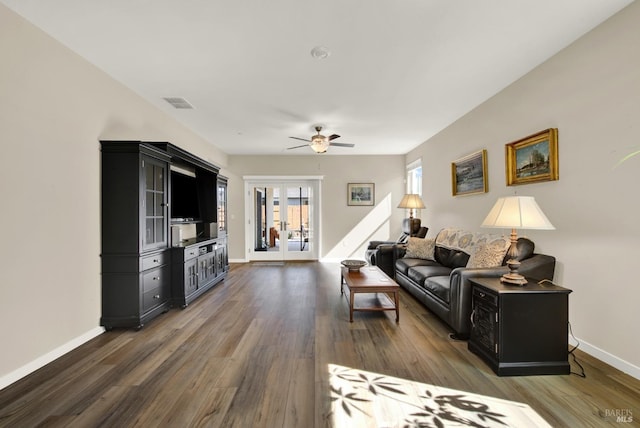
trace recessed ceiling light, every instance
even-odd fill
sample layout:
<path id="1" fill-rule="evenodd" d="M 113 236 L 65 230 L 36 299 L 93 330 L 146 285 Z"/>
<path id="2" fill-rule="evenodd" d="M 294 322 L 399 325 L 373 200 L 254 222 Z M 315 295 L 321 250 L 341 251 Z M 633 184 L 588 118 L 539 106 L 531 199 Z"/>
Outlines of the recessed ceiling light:
<path id="1" fill-rule="evenodd" d="M 310 52 L 312 57 L 316 59 L 323 59 L 327 58 L 330 54 L 330 53 L 329 49 L 323 46 L 316 46 Z"/>

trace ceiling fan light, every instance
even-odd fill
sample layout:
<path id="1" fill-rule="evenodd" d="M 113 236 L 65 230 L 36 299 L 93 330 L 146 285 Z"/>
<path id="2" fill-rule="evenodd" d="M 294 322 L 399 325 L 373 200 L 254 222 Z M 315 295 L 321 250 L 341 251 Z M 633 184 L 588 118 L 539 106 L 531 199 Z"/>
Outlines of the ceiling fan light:
<path id="1" fill-rule="evenodd" d="M 316 135 L 311 138 L 311 142 L 310 147 L 317 153 L 324 153 L 330 145 L 328 139 L 324 136 L 320 135 Z"/>

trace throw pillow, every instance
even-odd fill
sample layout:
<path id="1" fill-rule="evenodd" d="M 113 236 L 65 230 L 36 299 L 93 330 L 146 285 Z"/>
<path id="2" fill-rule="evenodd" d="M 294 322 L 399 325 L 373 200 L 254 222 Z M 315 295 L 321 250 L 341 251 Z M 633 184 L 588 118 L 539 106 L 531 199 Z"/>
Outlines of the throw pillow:
<path id="1" fill-rule="evenodd" d="M 421 259 L 434 260 L 435 239 L 427 239 L 412 237 L 410 237 L 407 245 L 407 249 L 405 255 L 406 258 L 417 258 Z"/>
<path id="2" fill-rule="evenodd" d="M 505 245 L 479 244 L 474 248 L 466 266 L 472 268 L 484 268 L 501 266 L 502 263 L 508 249 Z"/>

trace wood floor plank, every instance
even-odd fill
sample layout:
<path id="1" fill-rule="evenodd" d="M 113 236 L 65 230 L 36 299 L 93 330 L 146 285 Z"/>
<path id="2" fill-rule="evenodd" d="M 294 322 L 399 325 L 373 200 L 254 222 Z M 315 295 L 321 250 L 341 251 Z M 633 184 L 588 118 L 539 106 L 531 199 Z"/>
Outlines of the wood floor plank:
<path id="1" fill-rule="evenodd" d="M 394 314 L 357 312 L 350 324 L 347 299 L 340 292 L 340 271 L 338 263 L 290 262 L 277 265 L 235 264 L 224 281 L 183 309 L 172 309 L 138 330 L 115 330 L 105 333 L 10 386 L 0 391 L 0 427 L 227 427 L 337 427 L 332 408 L 336 394 L 329 381 L 330 367 L 341 366 L 528 404 L 554 427 L 599 426 L 620 426 L 610 414 L 616 410 L 629 410 L 636 418 L 625 426 L 640 426 L 640 382 L 578 350 L 574 352 L 588 375 L 504 377 L 497 377 L 481 359 L 468 351 L 466 342 L 450 340 L 447 326 L 403 290 L 400 296 L 401 323 L 396 324 Z M 572 361 L 572 372 L 581 369 Z"/>

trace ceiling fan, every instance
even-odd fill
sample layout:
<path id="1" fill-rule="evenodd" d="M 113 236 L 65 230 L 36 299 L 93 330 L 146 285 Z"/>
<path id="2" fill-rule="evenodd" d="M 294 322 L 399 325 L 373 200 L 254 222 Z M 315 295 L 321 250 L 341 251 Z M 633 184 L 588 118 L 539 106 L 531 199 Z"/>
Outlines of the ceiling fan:
<path id="1" fill-rule="evenodd" d="M 310 140 L 305 139 L 296 137 L 288 137 L 294 139 L 308 142 L 308 144 L 291 147 L 287 148 L 287 150 L 295 149 L 308 146 L 317 153 L 326 153 L 328 146 L 354 147 L 354 144 L 344 143 L 337 143 L 331 142 L 341 136 L 334 134 L 327 137 L 320 134 L 322 127 L 317 125 L 315 128 L 317 134 L 312 136 Z"/>

